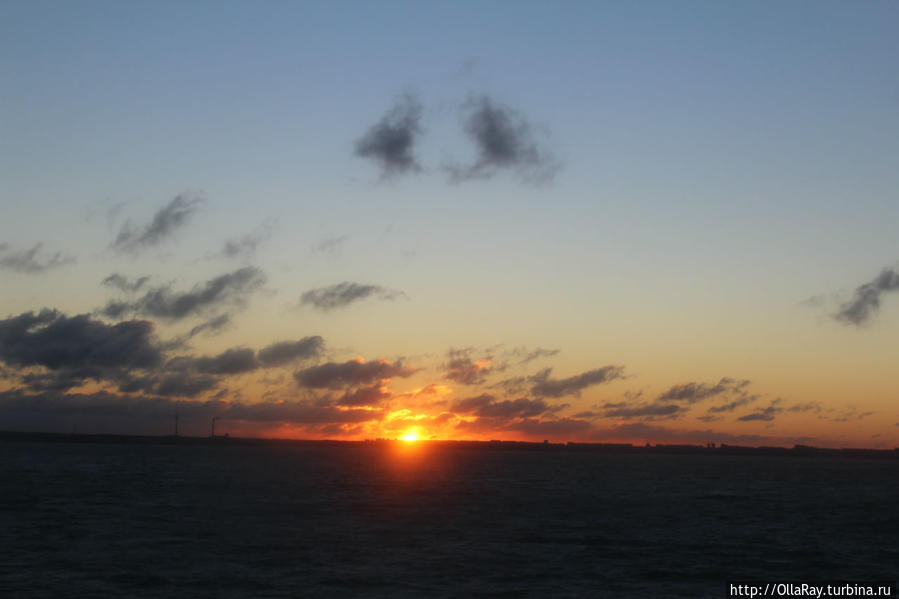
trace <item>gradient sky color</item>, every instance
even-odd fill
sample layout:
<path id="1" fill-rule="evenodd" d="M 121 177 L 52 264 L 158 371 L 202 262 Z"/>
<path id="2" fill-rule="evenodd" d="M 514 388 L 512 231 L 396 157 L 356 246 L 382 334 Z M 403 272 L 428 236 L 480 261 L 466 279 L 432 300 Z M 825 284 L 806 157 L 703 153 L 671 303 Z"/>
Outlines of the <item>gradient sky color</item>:
<path id="1" fill-rule="evenodd" d="M 528 439 L 893 447 L 899 444 L 899 379 L 895 375 L 898 307 L 899 136 L 899 4 L 815 1 L 782 3 L 644 2 L 349 3 L 336 10 L 333 3 L 157 2 L 0 2 L 0 429 L 166 434 L 177 411 L 183 433 L 205 434 L 214 415 L 223 433 L 321 438 L 399 437 L 415 426 L 423 438 Z M 418 167 L 384 171 L 377 155 L 356 151 L 394 107 L 419 106 L 409 150 Z M 523 154 L 457 181 L 452 176 L 485 156 L 472 121 L 486 105 L 511 124 L 503 140 L 535 148 L 543 171 L 536 177 Z M 135 325 L 126 339 L 154 355 L 142 365 L 124 360 L 128 348 L 106 354 L 119 322 Z M 263 359 L 263 349 L 318 336 L 322 345 L 277 364 Z M 209 301 L 183 314 L 162 313 L 186 294 L 206 291 Z M 132 292 L 102 282 L 114 273 L 143 284 Z M 216 296 L 208 285 L 220 276 L 232 285 Z M 115 314 L 109 301 L 129 305 Z"/>

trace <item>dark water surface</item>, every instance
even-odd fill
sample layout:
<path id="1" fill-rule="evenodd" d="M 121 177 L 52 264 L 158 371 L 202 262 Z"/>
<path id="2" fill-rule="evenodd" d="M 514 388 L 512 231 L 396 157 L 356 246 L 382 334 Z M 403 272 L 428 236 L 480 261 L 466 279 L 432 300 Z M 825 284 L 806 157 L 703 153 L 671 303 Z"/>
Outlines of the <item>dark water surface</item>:
<path id="1" fill-rule="evenodd" d="M 897 460 L 731 456 L 618 454 L 407 447 L 275 447 L 40 443 L 0 443 L 0 595 L 6 597 L 231 597 L 384 596 L 725 597 L 727 580 L 896 580 L 899 561 L 899 464 Z"/>

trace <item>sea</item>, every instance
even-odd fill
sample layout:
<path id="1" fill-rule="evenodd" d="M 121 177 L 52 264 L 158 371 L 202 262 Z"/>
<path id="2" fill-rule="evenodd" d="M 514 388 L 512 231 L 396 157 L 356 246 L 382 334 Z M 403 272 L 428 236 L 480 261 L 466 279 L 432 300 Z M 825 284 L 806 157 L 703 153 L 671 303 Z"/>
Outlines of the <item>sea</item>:
<path id="1" fill-rule="evenodd" d="M 425 443 L 316 446 L 248 446 L 221 444 L 171 444 L 0 442 L 0 597 L 81 597 L 727 597 L 729 581 L 896 581 L 899 556 L 899 460 L 862 458 L 532 451 L 438 447 Z"/>

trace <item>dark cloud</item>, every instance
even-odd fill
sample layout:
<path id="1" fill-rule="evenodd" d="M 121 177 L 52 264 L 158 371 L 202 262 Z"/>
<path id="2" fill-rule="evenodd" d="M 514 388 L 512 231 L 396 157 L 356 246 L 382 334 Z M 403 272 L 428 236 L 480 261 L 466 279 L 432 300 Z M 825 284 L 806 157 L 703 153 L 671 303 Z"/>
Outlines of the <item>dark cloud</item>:
<path id="1" fill-rule="evenodd" d="M 883 293 L 899 290 L 899 273 L 890 268 L 881 271 L 879 275 L 872 280 L 856 288 L 850 300 L 842 304 L 833 318 L 846 324 L 860 326 L 870 321 L 878 313 L 880 306 L 880 298 Z"/>
<path id="2" fill-rule="evenodd" d="M 502 418 L 480 417 L 471 420 L 462 420 L 456 426 L 457 430 L 468 432 L 482 432 L 499 433 L 506 432 L 529 437 L 546 438 L 556 436 L 581 435 L 592 428 L 592 423 L 584 419 L 566 417 L 560 418 L 520 418 L 509 420 Z"/>
<path id="3" fill-rule="evenodd" d="M 527 418 L 512 423 L 506 428 L 509 430 L 517 431 L 527 435 L 539 437 L 547 437 L 565 435 L 578 435 L 590 430 L 593 426 L 591 422 L 585 420 L 574 418 L 565 417 L 557 419 L 539 419 Z"/>
<path id="4" fill-rule="evenodd" d="M 72 388 L 82 385 L 88 377 L 82 375 L 86 373 L 50 372 L 42 372 L 38 373 L 27 373 L 23 374 L 19 377 L 22 384 L 30 390 L 38 392 L 65 392 Z"/>
<path id="5" fill-rule="evenodd" d="M 494 369 L 492 355 L 476 361 L 471 358 L 473 348 L 457 349 L 450 348 L 447 353 L 448 360 L 444 366 L 446 371 L 445 378 L 467 385 L 482 384 Z"/>
<path id="6" fill-rule="evenodd" d="M 451 165 L 447 167 L 451 180 L 456 182 L 471 179 L 490 178 L 500 169 L 516 169 L 525 180 L 534 182 L 549 181 L 559 168 L 551 156 L 539 148 L 535 140 L 532 127 L 524 118 L 511 108 L 494 103 L 488 96 L 470 99 L 465 106 L 464 130 L 476 146 L 478 154 L 474 163 L 467 166 Z"/>
<path id="7" fill-rule="evenodd" d="M 150 276 L 144 276 L 131 281 L 126 277 L 118 273 L 112 273 L 102 281 L 102 284 L 106 286 L 112 287 L 121 291 L 131 293 L 136 292 L 150 280 Z"/>
<path id="8" fill-rule="evenodd" d="M 533 417 L 560 409 L 565 406 L 552 406 L 541 400 L 535 400 L 524 398 L 520 398 L 513 400 L 500 400 L 488 394 L 483 394 L 478 396 L 461 399 L 455 402 L 450 409 L 455 413 L 472 414 L 481 417 L 499 419 L 505 419 Z"/>
<path id="9" fill-rule="evenodd" d="M 193 370 L 200 373 L 216 375 L 235 375 L 253 371 L 261 366 L 257 359 L 254 351 L 246 348 L 231 348 L 215 356 L 189 357 L 176 357 L 169 361 L 166 366 L 167 370 Z"/>
<path id="10" fill-rule="evenodd" d="M 287 341 L 274 343 L 264 348 L 258 352 L 257 359 L 266 367 L 274 367 L 284 365 L 295 361 L 308 359 L 320 356 L 324 348 L 324 340 L 319 336 L 309 336 L 296 341 Z"/>
<path id="11" fill-rule="evenodd" d="M 859 412 L 853 405 L 842 410 L 835 414 L 829 414 L 827 419 L 837 422 L 846 422 L 859 420 L 872 415 L 876 412 L 871 411 L 863 412 Z"/>
<path id="12" fill-rule="evenodd" d="M 758 409 L 754 412 L 737 418 L 738 421 L 748 422 L 749 421 L 773 421 L 778 413 L 783 411 L 783 408 L 778 405 L 782 403 L 782 399 L 779 398 L 772 401 L 768 407 Z"/>
<path id="13" fill-rule="evenodd" d="M 192 397 L 218 387 L 219 383 L 226 377 L 238 376 L 264 368 L 281 366 L 297 359 L 313 357 L 321 350 L 323 343 L 320 337 L 308 337 L 296 342 L 282 342 L 268 346 L 258 353 L 249 348 L 230 348 L 216 355 L 210 356 L 180 355 L 167 360 L 162 369 L 139 376 L 124 375 L 119 381 L 119 390 L 125 392 L 134 392 L 141 391 L 165 396 L 178 395 Z"/>
<path id="14" fill-rule="evenodd" d="M 146 321 L 127 321 L 112 325 L 93 319 L 87 315 L 69 317 L 54 310 L 45 309 L 38 314 L 30 312 L 0 321 L 0 362 L 14 368 L 12 378 L 17 378 L 28 388 L 41 391 L 60 391 L 83 385 L 89 379 L 119 381 L 128 371 L 154 369 L 163 362 L 163 351 L 153 338 L 153 324 Z"/>
<path id="15" fill-rule="evenodd" d="M 725 412 L 732 412 L 737 408 L 748 404 L 758 399 L 758 396 L 754 395 L 743 395 L 735 399 L 723 404 L 709 407 L 707 411 L 708 413 L 715 414 Z"/>
<path id="16" fill-rule="evenodd" d="M 214 317 L 192 328 L 188 335 L 189 339 L 199 334 L 203 334 L 211 336 L 217 335 L 230 325 L 231 321 L 231 315 L 226 313 Z"/>
<path id="17" fill-rule="evenodd" d="M 187 372 L 177 372 L 172 374 L 162 376 L 158 381 L 153 381 L 152 387 L 140 389 L 147 391 L 151 390 L 157 394 L 163 396 L 195 397 L 217 387 L 219 381 L 216 377 L 206 374 L 199 374 Z"/>
<path id="18" fill-rule="evenodd" d="M 83 315 L 68 317 L 58 311 L 45 309 L 38 314 L 29 312 L 0 321 L 0 360 L 11 366 L 40 366 L 51 370 L 93 368 L 102 369 L 125 368 L 150 368 L 159 365 L 162 360 L 161 351 L 152 341 L 153 324 L 147 321 L 135 320 L 110 325 Z"/>
<path id="19" fill-rule="evenodd" d="M 343 396 L 337 403 L 346 406 L 375 406 L 392 397 L 392 393 L 378 382 L 372 385 L 353 390 L 347 390 Z"/>
<path id="20" fill-rule="evenodd" d="M 56 430 L 67 433 L 76 422 L 86 430 L 98 432 L 158 434 L 170 432 L 173 415 L 180 414 L 182 430 L 190 434 L 208 434 L 210 418 L 215 417 L 222 421 L 257 423 L 283 423 L 307 426 L 355 424 L 378 420 L 383 417 L 383 411 L 369 408 L 357 409 L 317 404 L 306 400 L 285 400 L 250 403 L 212 400 L 204 401 L 176 399 L 159 395 L 147 396 L 103 391 L 94 393 L 27 393 L 20 390 L 0 391 L 0 419 L 9 430 Z M 191 392 L 202 386 L 202 380 L 177 380 L 173 379 L 166 384 L 173 396 L 192 397 Z"/>
<path id="21" fill-rule="evenodd" d="M 626 402 L 620 402 L 616 403 L 609 403 L 603 404 L 602 416 L 613 418 L 645 418 L 649 419 L 668 418 L 676 418 L 682 415 L 684 408 L 675 404 L 667 404 L 655 403 L 631 405 Z"/>
<path id="22" fill-rule="evenodd" d="M 298 371 L 293 375 L 299 384 L 304 387 L 318 389 L 336 389 L 344 387 L 356 387 L 397 377 L 403 378 L 411 376 L 416 370 L 405 366 L 400 359 L 394 363 L 382 359 L 374 361 L 365 362 L 361 360 L 352 360 L 341 363 L 330 362 Z"/>
<path id="23" fill-rule="evenodd" d="M 369 129 L 363 137 L 356 142 L 355 154 L 360 157 L 373 159 L 380 164 L 383 178 L 421 170 L 414 153 L 414 144 L 421 131 L 420 123 L 422 108 L 420 104 L 414 97 L 407 95 L 400 99 L 380 121 Z"/>
<path id="24" fill-rule="evenodd" d="M 258 268 L 248 266 L 217 277 L 194 287 L 190 292 L 173 292 L 170 284 L 149 290 L 140 298 L 132 302 L 110 301 L 102 311 L 105 316 L 115 318 L 129 312 L 171 320 L 180 320 L 228 303 L 241 304 L 247 295 L 263 286 L 266 280 L 263 272 Z"/>
<path id="25" fill-rule="evenodd" d="M 202 197 L 181 193 L 157 212 L 150 223 L 142 227 L 136 228 L 129 222 L 123 226 L 110 247 L 114 250 L 121 252 L 136 253 L 145 248 L 157 245 L 176 231 L 184 226 L 205 201 Z"/>
<path id="26" fill-rule="evenodd" d="M 3 242 L 0 246 L 0 268 L 11 270 L 26 274 L 39 274 L 51 269 L 74 263 L 75 257 L 65 255 L 59 251 L 47 256 L 42 255 L 43 243 L 37 243 L 30 250 L 10 251 L 10 245 Z"/>
<path id="27" fill-rule="evenodd" d="M 111 300 L 101 309 L 97 312 L 109 318 L 118 320 L 125 317 L 134 311 L 132 304 L 126 301 L 121 301 Z"/>
<path id="28" fill-rule="evenodd" d="M 321 337 L 311 337 L 269 345 L 259 352 L 246 348 L 230 348 L 218 354 L 209 356 L 183 355 L 167 358 L 166 353 L 183 347 L 183 343 L 158 343 L 153 334 L 154 326 L 150 321 L 134 320 L 109 324 L 86 315 L 69 317 L 56 311 L 46 309 L 37 314 L 30 312 L 0 321 L 0 373 L 7 381 L 19 381 L 28 390 L 40 392 L 63 392 L 83 385 L 89 380 L 114 384 L 121 392 L 194 397 L 217 388 L 224 379 L 249 373 L 258 369 L 282 366 L 293 361 L 318 356 L 325 345 Z M 364 381 L 370 374 L 405 376 L 412 372 L 401 364 L 391 365 L 375 361 L 369 364 L 369 371 L 351 372 L 340 371 L 337 375 Z"/>
<path id="29" fill-rule="evenodd" d="M 516 376 L 500 380 L 493 384 L 489 385 L 489 388 L 501 388 L 506 395 L 513 395 L 525 392 L 531 380 L 531 377 L 523 376 Z"/>
<path id="30" fill-rule="evenodd" d="M 550 379 L 552 368 L 545 369 L 528 379 L 533 382 L 531 393 L 538 397 L 552 397 L 556 398 L 571 395 L 577 395 L 584 389 L 590 386 L 609 382 L 617 379 L 624 378 L 624 367 L 609 365 L 562 379 Z"/>
<path id="31" fill-rule="evenodd" d="M 749 380 L 735 380 L 724 376 L 718 383 L 711 385 L 704 383 L 691 382 L 674 385 L 657 397 L 657 401 L 663 401 L 682 402 L 690 404 L 725 394 L 742 392 L 749 384 Z"/>
<path id="32" fill-rule="evenodd" d="M 392 300 L 403 295 L 401 291 L 392 290 L 380 286 L 354 283 L 350 282 L 344 282 L 330 286 L 311 290 L 302 293 L 300 305 L 310 305 L 319 310 L 327 311 L 345 307 L 354 302 L 371 297 L 375 297 L 382 300 Z"/>
<path id="33" fill-rule="evenodd" d="M 315 336 L 304 338 L 298 341 L 288 341 L 272 344 L 264 348 L 257 353 L 247 348 L 230 348 L 215 356 L 178 356 L 166 362 L 166 371 L 191 371 L 205 374 L 231 376 L 250 372 L 260 368 L 269 368 L 281 366 L 295 361 L 317 357 L 323 349 L 325 343 L 321 337 Z"/>
<path id="34" fill-rule="evenodd" d="M 365 409 L 342 409 L 335 406 L 321 405 L 306 401 L 271 401 L 273 402 L 239 403 L 230 405 L 226 410 L 220 411 L 221 417 L 228 419 L 263 422 L 282 422 L 304 424 L 358 423 L 376 420 L 383 416 L 383 412 L 379 410 Z"/>

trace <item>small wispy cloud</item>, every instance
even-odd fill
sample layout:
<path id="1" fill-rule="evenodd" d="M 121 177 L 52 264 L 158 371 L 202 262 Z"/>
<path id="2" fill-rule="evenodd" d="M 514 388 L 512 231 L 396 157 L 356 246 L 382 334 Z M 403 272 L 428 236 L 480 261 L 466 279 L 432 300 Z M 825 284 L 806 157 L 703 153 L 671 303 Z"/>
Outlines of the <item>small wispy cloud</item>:
<path id="1" fill-rule="evenodd" d="M 422 106 L 413 95 L 404 95 L 382 119 L 368 130 L 364 136 L 357 141 L 355 151 L 356 156 L 373 159 L 380 165 L 383 178 L 422 170 L 414 154 L 414 144 L 421 131 L 420 123 Z"/>
<path id="2" fill-rule="evenodd" d="M 150 276 L 143 276 L 136 279 L 132 280 L 125 276 L 118 273 L 112 273 L 101 282 L 105 286 L 111 287 L 127 293 L 132 293 L 136 292 L 140 289 L 150 280 Z"/>
<path id="3" fill-rule="evenodd" d="M 157 212 L 150 223 L 141 227 L 135 227 L 129 220 L 120 230 L 110 247 L 116 251 L 126 253 L 136 253 L 147 247 L 156 246 L 186 224 L 199 208 L 206 202 L 204 197 L 187 193 L 181 193 Z"/>
<path id="4" fill-rule="evenodd" d="M 560 379 L 551 378 L 552 368 L 546 368 L 528 379 L 533 382 L 531 393 L 539 397 L 551 397 L 556 398 L 571 395 L 577 395 L 585 388 L 600 384 L 608 383 L 614 380 L 624 378 L 624 366 L 607 365 L 603 367 L 584 372 L 576 375 Z"/>
<path id="5" fill-rule="evenodd" d="M 252 232 L 233 238 L 226 240 L 222 249 L 218 255 L 227 258 L 238 258 L 249 259 L 254 255 L 258 247 L 271 238 L 274 225 L 272 221 L 266 221 Z"/>
<path id="6" fill-rule="evenodd" d="M 349 235 L 342 235 L 342 236 L 324 239 L 313 246 L 312 251 L 315 253 L 324 253 L 331 254 L 336 253 L 339 248 L 349 239 Z"/>
<path id="7" fill-rule="evenodd" d="M 231 314 L 225 313 L 216 316 L 192 328 L 188 335 L 189 339 L 200 334 L 211 336 L 217 335 L 227 328 L 231 323 Z"/>
<path id="8" fill-rule="evenodd" d="M 29 249 L 20 251 L 12 250 L 8 243 L 0 243 L 0 268 L 6 269 L 25 274 L 40 274 L 49 270 L 74 263 L 76 259 L 59 251 L 48 254 L 43 251 L 43 243 L 39 242 Z"/>
<path id="9" fill-rule="evenodd" d="M 148 290 L 144 295 L 132 301 L 111 301 L 100 311 L 104 315 L 111 318 L 119 318 L 130 312 L 174 321 L 205 313 L 224 304 L 241 305 L 249 294 L 261 288 L 267 279 L 259 268 L 247 266 L 211 279 L 185 292 L 174 291 L 171 284 L 165 285 Z"/>
<path id="10" fill-rule="evenodd" d="M 782 412 L 784 408 L 779 405 L 784 401 L 780 398 L 777 398 L 770 403 L 767 407 L 757 409 L 753 412 L 737 418 L 738 421 L 746 422 L 753 421 L 773 421 L 778 413 Z"/>
<path id="11" fill-rule="evenodd" d="M 465 132 L 475 145 L 478 154 L 471 165 L 446 165 L 452 182 L 490 178 L 502 169 L 514 169 L 526 181 L 536 183 L 550 181 L 559 169 L 559 165 L 549 153 L 538 145 L 532 125 L 515 110 L 497 103 L 487 96 L 469 99 L 464 108 L 465 114 L 463 125 Z"/>
<path id="12" fill-rule="evenodd" d="M 487 355 L 478 360 L 472 360 L 473 347 L 460 349 L 450 348 L 447 353 L 447 361 L 444 365 L 445 373 L 445 378 L 466 385 L 476 385 L 484 383 L 486 379 L 496 368 L 492 356 Z"/>
<path id="13" fill-rule="evenodd" d="M 833 315 L 833 319 L 848 325 L 860 326 L 871 321 L 880 309 L 881 296 L 885 293 L 899 290 L 899 274 L 893 268 L 884 268 L 878 276 L 856 288 L 851 298 L 840 306 L 839 310 Z"/>
<path id="14" fill-rule="evenodd" d="M 376 298 L 382 300 L 393 300 L 405 295 L 402 291 L 390 289 L 377 285 L 355 283 L 346 281 L 341 283 L 304 292 L 301 296 L 300 305 L 308 305 L 323 311 L 328 311 L 345 307 L 355 302 L 369 298 Z"/>

